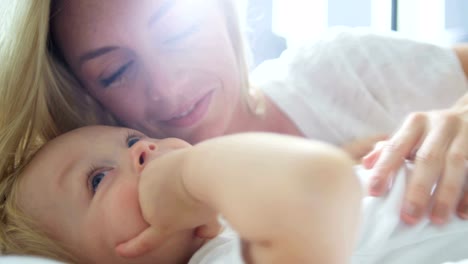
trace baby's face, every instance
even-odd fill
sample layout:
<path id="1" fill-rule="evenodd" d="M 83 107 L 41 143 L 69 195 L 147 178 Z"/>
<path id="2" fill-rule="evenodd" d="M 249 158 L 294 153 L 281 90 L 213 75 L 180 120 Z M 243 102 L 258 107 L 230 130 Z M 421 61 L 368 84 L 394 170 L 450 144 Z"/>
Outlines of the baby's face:
<path id="1" fill-rule="evenodd" d="M 117 245 L 134 237 L 149 226 L 142 217 L 138 196 L 138 187 L 139 177 L 148 162 L 173 150 L 190 146 L 186 142 L 175 139 L 156 140 L 148 138 L 138 132 L 123 128 L 101 127 L 81 128 L 61 136 L 47 144 L 37 155 L 25 170 L 19 190 L 19 206 L 40 225 L 47 234 L 63 244 L 84 262 L 101 263 L 177 263 L 185 261 L 200 247 L 203 241 L 193 235 L 192 231 L 183 232 L 173 236 L 161 247 L 147 254 L 131 259 L 124 259 L 118 256 L 115 250 Z"/>

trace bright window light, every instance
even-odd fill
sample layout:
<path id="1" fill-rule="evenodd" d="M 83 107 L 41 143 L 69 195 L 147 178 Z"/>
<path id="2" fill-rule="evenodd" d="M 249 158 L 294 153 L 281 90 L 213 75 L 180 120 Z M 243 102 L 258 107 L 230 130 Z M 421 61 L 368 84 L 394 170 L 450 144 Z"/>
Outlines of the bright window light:
<path id="1" fill-rule="evenodd" d="M 402 1 L 399 1 L 398 8 L 398 30 L 408 37 L 416 39 L 416 40 L 425 41 L 441 45 L 446 44 L 445 17 L 445 0 L 406 0 Z"/>
<path id="2" fill-rule="evenodd" d="M 273 15 L 274 19 L 273 24 L 273 32 L 286 38 L 288 46 L 294 45 L 306 39 L 313 38 L 320 34 L 327 28 L 328 10 L 328 0 L 273 0 Z"/>
<path id="3" fill-rule="evenodd" d="M 371 26 L 374 30 L 381 31 L 387 31 L 391 30 L 392 18 L 392 1 L 390 0 L 372 0 L 371 3 Z"/>

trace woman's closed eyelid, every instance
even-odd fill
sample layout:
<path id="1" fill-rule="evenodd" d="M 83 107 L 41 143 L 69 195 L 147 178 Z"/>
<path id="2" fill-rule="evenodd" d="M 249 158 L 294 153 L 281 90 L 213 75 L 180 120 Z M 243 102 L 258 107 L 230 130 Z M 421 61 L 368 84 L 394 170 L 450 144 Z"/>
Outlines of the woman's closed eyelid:
<path id="1" fill-rule="evenodd" d="M 185 30 L 178 32 L 180 33 L 175 34 L 164 41 L 165 44 L 172 44 L 184 39 L 190 36 L 195 33 L 199 29 L 199 25 L 197 24 L 191 26 Z"/>
<path id="2" fill-rule="evenodd" d="M 107 77 L 103 77 L 99 79 L 99 83 L 104 87 L 106 88 L 111 86 L 118 82 L 116 81 L 122 80 L 127 73 L 130 67 L 133 65 L 134 61 L 132 60 L 124 64 L 111 74 Z"/>

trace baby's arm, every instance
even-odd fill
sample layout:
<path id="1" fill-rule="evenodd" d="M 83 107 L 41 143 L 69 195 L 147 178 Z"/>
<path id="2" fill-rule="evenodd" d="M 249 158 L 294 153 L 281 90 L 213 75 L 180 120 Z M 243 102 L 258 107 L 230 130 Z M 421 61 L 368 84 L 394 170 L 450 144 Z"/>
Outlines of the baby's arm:
<path id="1" fill-rule="evenodd" d="M 247 246 L 249 263 L 346 263 L 352 250 L 359 212 L 360 196 L 360 188 L 357 178 L 353 175 L 352 162 L 344 153 L 330 146 L 320 143 L 298 138 L 268 134 L 241 134 L 209 140 L 188 149 L 165 155 L 147 166 L 154 166 L 155 175 L 167 175 L 171 177 L 151 177 L 142 174 L 142 181 L 146 179 L 147 183 L 140 185 L 143 216 L 154 228 L 150 228 L 146 237 L 150 237 L 167 230 L 172 231 L 183 228 L 193 228 L 203 224 L 217 212 L 221 213 L 239 234 Z"/>
<path id="2" fill-rule="evenodd" d="M 359 212 L 360 198 L 360 188 L 358 180 L 353 174 L 352 161 L 340 151 L 328 145 L 303 139 L 267 134 L 246 134 L 215 139 L 201 144 L 195 148 L 189 160 L 187 173 L 184 178 L 188 191 L 197 199 L 221 212 L 243 239 L 250 245 L 250 254 L 253 263 L 346 263 L 352 250 Z"/>

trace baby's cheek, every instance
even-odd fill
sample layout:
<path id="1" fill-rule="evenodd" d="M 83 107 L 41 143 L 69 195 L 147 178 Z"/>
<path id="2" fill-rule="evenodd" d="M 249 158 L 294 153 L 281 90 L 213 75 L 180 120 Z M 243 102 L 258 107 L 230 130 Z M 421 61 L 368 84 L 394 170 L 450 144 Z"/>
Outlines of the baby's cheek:
<path id="1" fill-rule="evenodd" d="M 111 234 L 115 234 L 114 241 L 125 241 L 135 236 L 148 227 L 148 225 L 144 220 L 142 216 L 138 195 L 138 182 L 131 182 L 119 186 L 115 186 L 109 202 L 109 207 L 104 210 L 108 210 L 106 225 L 110 228 Z"/>

